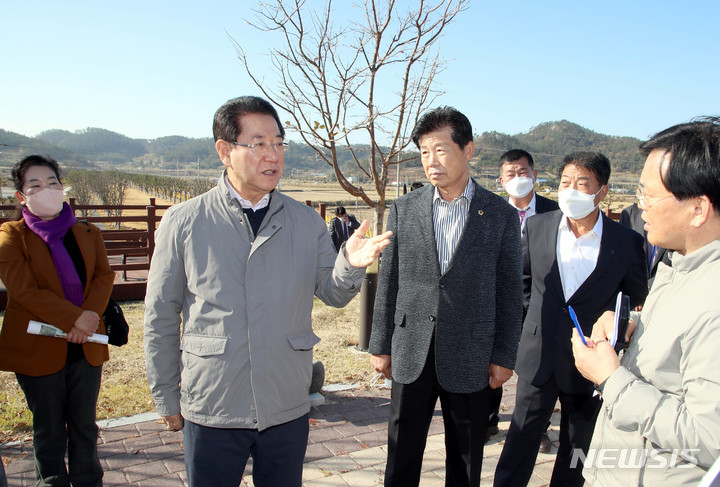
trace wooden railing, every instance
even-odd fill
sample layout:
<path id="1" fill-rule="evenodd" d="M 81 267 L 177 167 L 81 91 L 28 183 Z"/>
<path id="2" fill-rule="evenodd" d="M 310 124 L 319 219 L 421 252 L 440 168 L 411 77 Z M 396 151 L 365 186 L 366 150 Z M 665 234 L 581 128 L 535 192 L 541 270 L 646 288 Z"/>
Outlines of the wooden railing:
<path id="1" fill-rule="evenodd" d="M 155 198 L 149 198 L 150 205 L 125 205 L 121 206 L 101 205 L 77 205 L 75 199 L 71 198 L 69 203 L 78 219 L 95 224 L 100 227 L 108 252 L 108 256 L 122 256 L 122 263 L 112 263 L 113 270 L 122 271 L 125 277 L 128 270 L 148 270 L 150 260 L 155 248 L 154 233 L 162 215 L 160 211 L 167 209 L 170 205 L 155 205 Z M 127 256 L 145 256 L 144 263 L 127 263 Z M 109 211 L 118 211 L 121 216 L 99 216 L 99 212 Z M 3 205 L 0 210 L 6 214 L 16 207 Z M 122 215 L 130 211 L 143 211 L 145 214 L 133 215 Z M 0 223 L 14 219 L 10 217 L 0 218 Z"/>
<path id="2" fill-rule="evenodd" d="M 119 301 L 140 299 L 144 297 L 146 283 L 144 277 L 137 278 L 128 283 L 128 271 L 144 271 L 148 271 L 155 246 L 154 234 L 163 213 L 170 205 L 157 205 L 154 198 L 149 199 L 149 205 L 127 205 L 119 206 L 97 205 L 78 205 L 72 197 L 69 202 L 78 219 L 100 226 L 110 262 L 111 269 L 122 273 L 122 282 L 116 282 L 113 292 L 113 298 Z M 7 301 L 5 288 L 0 290 L 0 309 L 4 309 Z M 2 204 L 0 210 L 5 215 L 12 214 L 16 207 Z M 120 216 L 100 216 L 100 212 L 107 213 L 108 210 L 119 212 Z M 0 223 L 16 219 L 13 217 L 0 217 Z M 140 213 L 135 215 L 126 215 L 127 211 Z"/>
<path id="3" fill-rule="evenodd" d="M 136 300 L 144 298 L 146 287 L 146 276 L 155 247 L 154 234 L 163 212 L 172 205 L 157 205 L 154 198 L 149 198 L 149 205 L 127 205 L 119 206 L 97 205 L 78 205 L 74 198 L 70 198 L 69 203 L 77 218 L 100 226 L 112 270 L 122 273 L 121 281 L 116 280 L 113 290 L 112 296 L 116 301 Z M 0 205 L 0 214 L 11 215 L 15 213 L 16 207 L 11 205 Z M 6 291 L 3 286 L 0 290 L 0 310 L 5 308 L 7 303 Z M 317 209 L 324 218 L 327 205 L 321 202 Z M 122 216 L 100 216 L 100 212 L 107 214 L 107 210 L 117 212 Z M 16 216 L 0 217 L 0 223 L 16 219 Z M 135 272 L 135 276 L 129 279 L 128 272 Z M 141 214 L 127 215 L 128 212 L 142 212 Z M 311 201 L 305 201 L 308 206 L 314 205 Z"/>

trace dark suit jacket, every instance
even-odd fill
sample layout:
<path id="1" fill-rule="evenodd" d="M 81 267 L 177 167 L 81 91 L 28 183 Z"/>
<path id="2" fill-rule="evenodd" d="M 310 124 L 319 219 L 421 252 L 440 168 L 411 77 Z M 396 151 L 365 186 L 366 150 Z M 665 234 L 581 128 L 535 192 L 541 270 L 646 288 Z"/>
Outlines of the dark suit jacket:
<path id="1" fill-rule="evenodd" d="M 519 376 L 538 387 L 546 383 L 553 375 L 561 391 L 576 394 L 591 392 L 593 388 L 591 382 L 583 378 L 575 368 L 570 339 L 574 327 L 567 309 L 568 305 L 572 306 L 585 335 L 590 337 L 593 324 L 605 310 L 614 310 L 617 293 L 621 291 L 630 297 L 632 307 L 642 303 L 648 292 L 642 247 L 642 238 L 636 233 L 618 224 L 601 213 L 603 220 L 603 229 L 597 265 L 591 274 L 567 302 L 564 296 L 556 253 L 558 229 L 563 213 L 559 210 L 535 216 L 529 219 L 522 237 L 524 294 L 528 308 L 521 335 L 516 370 Z"/>
<path id="2" fill-rule="evenodd" d="M 547 198 L 535 193 L 536 203 L 535 214 L 548 213 L 546 212 L 554 211 L 559 209 L 559 204 L 555 201 L 551 199 Z M 527 309 L 525 305 L 523 308 L 523 322 L 526 315 Z M 508 199 L 509 202 L 509 196 Z"/>
<path id="3" fill-rule="evenodd" d="M 339 252 L 342 243 L 346 241 L 343 229 L 343 222 L 336 216 L 331 219 L 329 226 L 329 231 L 334 245 L 337 252 Z M 349 222 L 348 229 L 348 237 L 354 233 L 355 229 L 359 228 L 360 224 L 354 216 L 350 214 L 347 214 Z"/>
<path id="4" fill-rule="evenodd" d="M 536 197 L 536 214 L 539 214 L 557 210 L 560 208 L 557 202 L 551 199 L 542 196 L 536 193 L 535 195 Z"/>
<path id="5" fill-rule="evenodd" d="M 636 202 L 634 204 L 622 210 L 620 217 L 619 223 L 624 226 L 633 230 L 640 234 L 645 240 L 643 248 L 645 252 L 646 263 L 648 263 L 648 250 L 647 233 L 644 229 L 645 222 L 641 217 L 642 211 L 638 206 Z M 648 273 L 648 285 L 651 285 L 656 273 L 658 264 L 662 261 L 670 265 L 669 256 L 666 249 L 658 247 L 656 251 L 656 255 L 651 267 L 646 264 L 646 269 Z"/>
<path id="6" fill-rule="evenodd" d="M 500 197 L 489 192 L 473 182 L 475 190 L 464 230 L 445 274 L 441 276 L 433 225 L 433 185 L 427 185 L 396 200 L 389 213 L 387 228 L 393 231 L 390 244 L 383 253 L 380 270 L 369 349 L 370 353 L 391 355 L 393 379 L 404 385 L 415 381 L 423 370 L 434 331 L 435 343 L 436 373 L 441 386 L 451 393 L 466 393 L 478 391 L 488 386 L 488 371 L 490 363 L 513 369 L 515 362 L 522 310 L 521 255 L 519 223 L 516 210 Z"/>
<path id="7" fill-rule="evenodd" d="M 551 199 L 547 198 L 535 193 L 536 201 L 536 206 L 535 210 L 536 214 L 545 213 L 551 211 L 558 210 L 559 206 L 557 202 Z M 509 202 L 509 196 L 507 200 Z"/>
<path id="8" fill-rule="evenodd" d="M 57 372 L 66 364 L 67 341 L 59 338 L 31 335 L 26 332 L 29 320 L 34 320 L 51 324 L 68 333 L 83 310 L 92 310 L 102 316 L 111 293 L 115 274 L 110 268 L 101 232 L 96 226 L 78 222 L 71 228 L 85 263 L 86 277 L 83 306 L 79 308 L 64 298 L 64 293 L 48 246 L 26 226 L 23 220 L 4 223 L 0 229 L 0 277 L 7 288 L 8 302 L 0 334 L 0 369 L 32 376 L 48 375 Z M 94 366 L 100 365 L 109 358 L 107 345 L 84 343 L 83 350 L 87 361 Z M 101 318 L 98 333 L 104 333 L 104 325 Z"/>

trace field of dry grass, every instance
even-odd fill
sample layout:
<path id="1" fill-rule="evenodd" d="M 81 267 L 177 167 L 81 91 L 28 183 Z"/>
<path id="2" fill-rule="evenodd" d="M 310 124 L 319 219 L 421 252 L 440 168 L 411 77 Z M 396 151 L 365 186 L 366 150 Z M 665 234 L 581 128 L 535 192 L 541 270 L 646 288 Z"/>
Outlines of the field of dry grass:
<path id="1" fill-rule="evenodd" d="M 150 396 L 145 376 L 145 368 L 142 344 L 142 331 L 144 303 L 140 301 L 120 303 L 130 327 L 129 343 L 122 347 L 110 347 L 110 360 L 104 365 L 102 383 L 98 405 L 98 419 L 120 417 L 154 410 L 154 405 Z M 315 360 L 321 360 L 325 366 L 326 376 L 325 383 L 360 383 L 367 386 L 374 372 L 369 365 L 368 354 L 356 352 L 353 346 L 357 344 L 359 333 L 359 297 L 356 297 L 345 309 L 336 309 L 328 307 L 316 300 L 313 312 L 313 324 L 315 331 L 323 340 L 315 347 Z M 31 436 L 31 415 L 27 409 L 24 397 L 13 374 L 8 372 L 0 372 L 0 443 L 28 438 Z"/>

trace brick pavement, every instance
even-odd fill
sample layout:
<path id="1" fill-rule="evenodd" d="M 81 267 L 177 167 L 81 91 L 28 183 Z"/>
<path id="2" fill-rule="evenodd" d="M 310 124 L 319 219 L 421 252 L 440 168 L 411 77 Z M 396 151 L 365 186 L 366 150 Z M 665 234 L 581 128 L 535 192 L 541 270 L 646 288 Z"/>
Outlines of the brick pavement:
<path id="1" fill-rule="evenodd" d="M 387 420 L 389 412 L 389 390 L 373 388 L 369 390 L 354 389 L 327 393 L 325 404 L 314 406 L 311 411 L 310 432 L 303 476 L 305 487 L 336 486 L 373 486 L 382 485 L 387 447 Z M 99 440 L 99 455 L 105 471 L 104 486 L 129 485 L 143 487 L 187 486 L 184 470 L 182 434 L 168 431 L 156 420 L 148 420 L 102 429 Z M 442 416 L 438 403 L 430 428 L 423 464 L 421 486 L 443 486 L 445 453 Z M 500 431 L 485 446 L 483 485 L 489 485 L 506 435 L 514 402 L 515 382 L 515 377 L 506 384 L 501 409 Z M 3 448 L 0 453 L 11 460 L 7 468 L 8 479 L 10 487 L 34 485 L 34 468 L 31 442 Z M 555 445 L 550 455 L 539 454 L 534 474 L 529 485 L 535 487 L 548 484 L 557 446 L 558 413 L 555 413 L 549 434 Z M 243 487 L 252 487 L 251 460 L 247 467 Z"/>

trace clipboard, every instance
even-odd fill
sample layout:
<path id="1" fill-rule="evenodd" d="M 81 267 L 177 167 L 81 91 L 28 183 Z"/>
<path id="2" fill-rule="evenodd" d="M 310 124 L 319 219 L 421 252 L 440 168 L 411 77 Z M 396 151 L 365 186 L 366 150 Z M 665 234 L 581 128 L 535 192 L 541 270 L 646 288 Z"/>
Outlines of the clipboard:
<path id="1" fill-rule="evenodd" d="M 619 292 L 616 299 L 615 313 L 614 330 L 613 335 L 607 339 L 618 355 L 622 349 L 624 349 L 627 344 L 625 338 L 629 317 L 630 300 L 629 296 L 625 295 L 621 292 Z"/>

